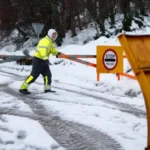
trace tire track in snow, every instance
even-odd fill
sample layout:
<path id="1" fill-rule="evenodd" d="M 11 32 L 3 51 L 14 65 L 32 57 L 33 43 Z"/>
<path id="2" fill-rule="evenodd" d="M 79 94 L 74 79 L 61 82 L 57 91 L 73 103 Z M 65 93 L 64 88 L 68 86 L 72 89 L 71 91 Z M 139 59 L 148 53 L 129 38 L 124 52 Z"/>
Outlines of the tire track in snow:
<path id="1" fill-rule="evenodd" d="M 81 89 L 81 91 L 76 91 L 78 90 L 72 90 L 71 88 L 67 88 L 65 87 L 61 88 L 61 86 L 57 86 L 57 85 L 51 86 L 53 87 L 57 89 L 58 89 L 74 93 L 84 96 L 87 96 L 93 98 L 98 101 L 104 102 L 105 104 L 109 104 L 117 107 L 117 109 L 121 111 L 140 118 L 146 118 L 146 112 L 142 110 L 132 106 L 132 105 L 124 103 L 114 101 L 110 99 L 104 97 L 98 96 L 91 94 L 88 93 L 91 92 L 91 89 L 86 88 L 84 88 L 84 90 L 87 92 L 83 92 L 83 91 L 83 87 L 76 85 L 64 83 L 57 80 L 54 80 L 54 83 L 55 81 L 58 85 L 60 83 L 61 84 L 68 85 L 70 86 L 79 88 L 79 90 Z M 0 72 L 7 73 L 9 77 L 10 75 L 10 74 L 14 76 L 15 77 L 17 76 L 19 78 L 23 78 L 24 81 L 24 77 L 16 74 L 15 73 L 10 73 L 3 71 Z M 96 92 L 98 91 L 93 89 L 92 90 Z M 35 83 L 40 85 L 42 84 L 39 83 Z"/>
<path id="2" fill-rule="evenodd" d="M 62 146 L 68 150 L 101 150 L 99 149 L 108 150 L 120 150 L 122 149 L 119 143 L 118 143 L 112 138 L 103 132 L 97 131 L 89 127 L 76 123 L 70 122 L 72 121 L 67 121 L 63 120 L 53 112 L 50 113 L 45 110 L 44 106 L 39 103 L 36 96 L 26 96 L 24 97 L 20 95 L 11 89 L 7 88 L 4 88 L 3 91 L 10 94 L 10 95 L 14 96 L 18 99 L 20 99 L 25 103 L 30 106 L 30 107 L 36 116 L 36 120 L 38 120 L 46 131 Z"/>
<path id="3" fill-rule="evenodd" d="M 53 86 L 54 88 L 67 91 L 78 94 L 84 95 L 95 99 L 95 100 L 102 101 L 102 102 L 116 106 L 117 106 L 118 110 L 120 110 L 120 111 L 128 113 L 141 118 L 141 117 L 144 118 L 146 117 L 146 112 L 140 109 L 136 108 L 129 104 L 118 102 L 112 100 L 101 96 L 98 96 L 91 94 L 88 93 L 92 91 L 91 90 L 95 92 L 99 92 L 97 90 L 85 88 L 82 87 L 77 85 L 64 83 L 59 81 L 55 81 L 55 82 L 65 85 L 69 85 L 71 87 L 76 87 L 80 89 L 77 91 L 78 90 L 72 90 L 71 88 L 67 88 L 65 87 L 61 88 L 61 86 L 56 86 L 58 85 Z M 83 89 L 87 91 L 85 93 L 83 90 Z M 81 91 L 79 91 L 80 90 L 81 88 Z"/>

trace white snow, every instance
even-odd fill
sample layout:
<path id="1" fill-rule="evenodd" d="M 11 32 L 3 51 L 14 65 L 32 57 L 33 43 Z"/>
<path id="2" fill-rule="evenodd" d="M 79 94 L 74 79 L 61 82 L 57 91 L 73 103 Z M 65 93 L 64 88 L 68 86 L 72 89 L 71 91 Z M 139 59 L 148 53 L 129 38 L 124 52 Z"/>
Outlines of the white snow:
<path id="1" fill-rule="evenodd" d="M 119 107 L 100 100 L 105 99 L 131 105 L 146 112 L 144 100 L 140 87 L 137 81 L 122 76 L 119 82 L 115 74 L 100 74 L 100 82 L 96 81 L 96 69 L 91 67 L 67 60 L 54 58 L 56 57 L 51 56 L 50 61 L 54 65 L 50 66 L 52 74 L 53 83 L 52 84 L 53 88 L 57 90 L 58 95 L 46 94 L 43 93 L 43 79 L 41 75 L 29 88 L 30 91 L 40 96 L 39 102 L 45 107 L 47 111 L 51 110 L 52 111 L 64 119 L 83 124 L 91 127 L 106 133 L 117 141 L 122 146 L 124 150 L 141 150 L 145 148 L 147 144 L 147 125 L 146 118 L 141 118 L 119 110 Z M 52 145 L 56 145 L 58 144 L 42 127 L 38 121 L 23 117 L 24 116 L 14 116 L 8 113 L 0 116 L 0 140 L 3 140 L 2 145 L 0 142 L 0 148 L 7 150 L 16 150 L 20 148 L 30 149 L 30 147 L 40 148 L 46 150 L 50 150 Z M 31 69 L 31 66 L 20 66 L 13 62 L 0 64 L 0 86 L 8 88 L 17 91 L 20 87 L 21 84 L 30 73 Z M 89 54 L 96 55 L 96 45 L 113 45 L 120 46 L 119 42 L 116 37 L 110 38 L 103 37 L 84 45 L 78 45 L 74 44 L 66 45 L 67 39 L 64 46 L 57 48 L 62 52 L 66 54 Z M 30 107 L 22 101 L 10 95 L 0 91 L 1 98 L 0 103 L 0 108 L 19 110 L 23 112 L 33 113 Z M 124 62 L 124 71 L 131 67 L 126 59 Z M 131 91 L 135 93 L 136 97 L 131 97 L 126 94 Z M 17 134 L 24 134 L 24 139 L 18 139 Z M 95 59 L 83 59 L 90 62 L 96 63 Z M 64 60 L 61 64 L 54 66 L 55 62 L 59 61 Z M 8 54 L 3 47 L 3 51 L 0 54 Z M 20 55 L 21 52 L 8 53 L 11 54 Z M 63 89 L 75 91 L 75 93 L 63 90 Z M 150 32 L 149 28 L 147 28 L 143 31 Z M 29 52 L 32 56 L 34 48 Z M 89 94 L 97 97 L 90 97 Z M 82 36 L 77 39 L 81 40 Z M 60 149 L 64 149 L 61 146 Z M 13 144 L 6 144 L 11 143 Z"/>
<path id="2" fill-rule="evenodd" d="M 0 130 L 1 139 L 3 143 L 4 144 L 0 144 L 0 148 L 3 149 L 12 150 L 29 149 L 39 149 L 43 150 L 47 149 L 51 149 L 54 145 L 59 147 L 55 140 L 48 135 L 43 129 L 41 125 L 37 122 L 39 121 L 28 119 L 30 118 L 26 118 L 15 116 L 7 115 L 3 115 L 1 116 L 3 121 L 0 120 L 0 129 L 4 129 L 2 130 Z M 60 148 L 59 150 L 64 150 Z"/>

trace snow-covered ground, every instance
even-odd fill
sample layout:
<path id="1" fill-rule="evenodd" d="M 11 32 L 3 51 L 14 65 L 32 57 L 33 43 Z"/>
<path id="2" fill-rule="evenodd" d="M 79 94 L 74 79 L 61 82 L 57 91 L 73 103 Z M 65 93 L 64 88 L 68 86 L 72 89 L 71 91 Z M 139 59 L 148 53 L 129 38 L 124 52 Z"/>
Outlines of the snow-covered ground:
<path id="1" fill-rule="evenodd" d="M 101 74 L 100 81 L 96 81 L 96 69 L 91 67 L 67 60 L 65 60 L 58 65 L 54 63 L 60 60 L 52 56 L 51 55 L 50 60 L 53 65 L 50 66 L 52 73 L 52 77 L 53 81 L 52 86 L 58 93 L 58 95 L 46 94 L 43 93 L 43 80 L 41 75 L 29 88 L 31 92 L 40 96 L 39 102 L 44 106 L 47 111 L 51 110 L 64 119 L 90 126 L 107 134 L 120 143 L 124 150 L 141 150 L 145 148 L 147 143 L 147 123 L 145 117 L 139 117 L 119 110 L 117 106 L 112 105 L 100 100 L 103 99 L 107 99 L 116 102 L 130 105 L 143 111 L 145 111 L 145 106 L 143 97 L 141 90 L 137 81 L 124 77 L 122 77 L 120 81 L 118 81 L 115 74 Z M 1 114 L 0 121 L 0 138 L 3 144 L 0 143 L 0 149 L 11 150 L 28 149 L 37 148 L 47 150 L 51 150 L 55 146 L 60 148 L 58 149 L 64 149 L 56 144 L 58 144 L 51 136 L 47 134 L 38 121 L 23 116 L 7 115 L 7 110 L 5 114 Z M 17 91 L 25 77 L 30 74 L 31 66 L 20 66 L 13 62 L 0 64 L 0 86 L 4 87 L 6 85 L 10 89 Z M 85 45 L 71 45 L 59 47 L 58 50 L 66 54 L 96 54 L 96 45 L 120 45 L 117 38 L 109 38 L 102 37 L 97 40 L 91 42 Z M 0 104 L 0 109 L 12 109 L 26 114 L 27 113 L 31 114 L 33 113 L 30 107 L 22 101 L 3 92 L 3 89 L 0 93 L 1 97 Z M 131 68 L 126 59 L 124 62 L 124 71 Z M 61 89 L 67 89 L 77 92 L 71 94 L 68 92 Z M 95 59 L 86 59 L 87 61 L 96 63 Z M 21 52 L 8 53 L 14 55 L 20 55 Z M 0 53 L 1 54 L 7 54 L 4 48 Z M 89 93 L 92 97 L 84 96 Z M 34 51 L 29 51 L 32 56 Z M 95 98 L 96 95 L 99 98 Z M 82 95 L 82 93 L 86 94 Z"/>

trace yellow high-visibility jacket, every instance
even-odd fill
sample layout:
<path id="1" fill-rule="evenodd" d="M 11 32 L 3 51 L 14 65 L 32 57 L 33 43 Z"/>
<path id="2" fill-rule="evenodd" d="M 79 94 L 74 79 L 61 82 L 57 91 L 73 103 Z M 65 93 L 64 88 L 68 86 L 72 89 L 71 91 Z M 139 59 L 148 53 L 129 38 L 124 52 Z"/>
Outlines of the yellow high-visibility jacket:
<path id="1" fill-rule="evenodd" d="M 47 60 L 49 58 L 50 54 L 54 55 L 55 57 L 58 53 L 58 50 L 56 49 L 54 44 L 52 40 L 47 36 L 45 37 L 39 41 L 38 45 L 37 45 L 35 53 L 34 51 L 34 56 L 38 58 L 43 60 Z"/>

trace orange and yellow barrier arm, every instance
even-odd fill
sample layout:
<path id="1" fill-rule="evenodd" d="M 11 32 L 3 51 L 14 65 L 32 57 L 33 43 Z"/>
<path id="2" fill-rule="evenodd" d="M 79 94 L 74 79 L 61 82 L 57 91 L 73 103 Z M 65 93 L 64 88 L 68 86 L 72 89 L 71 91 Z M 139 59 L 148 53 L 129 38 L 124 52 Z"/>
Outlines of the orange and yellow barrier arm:
<path id="1" fill-rule="evenodd" d="M 66 58 L 67 60 L 67 58 L 71 59 L 82 58 L 96 58 L 96 55 L 69 55 L 61 54 L 57 57 L 60 58 Z"/>
<path id="2" fill-rule="evenodd" d="M 61 54 L 57 57 L 59 58 L 63 58 L 73 61 L 83 64 L 88 66 L 95 67 L 96 67 L 96 64 L 82 60 L 76 58 L 78 57 L 69 57 L 72 56 L 78 56 L 80 55 L 67 55 Z M 84 54 L 84 56 L 85 56 L 85 55 Z M 82 58 L 83 58 L 84 57 L 82 57 Z M 80 58 L 81 58 L 81 57 L 80 57 Z"/>
<path id="3" fill-rule="evenodd" d="M 82 60 L 76 58 L 96 58 L 96 55 L 69 55 L 61 54 L 57 57 L 59 58 L 63 58 L 77 62 L 88 66 L 95 67 L 96 67 L 96 64 Z"/>

